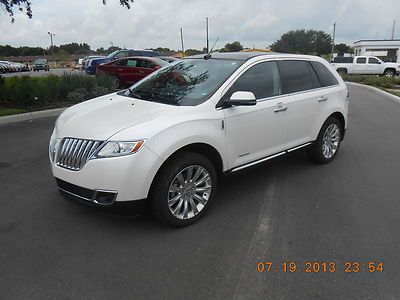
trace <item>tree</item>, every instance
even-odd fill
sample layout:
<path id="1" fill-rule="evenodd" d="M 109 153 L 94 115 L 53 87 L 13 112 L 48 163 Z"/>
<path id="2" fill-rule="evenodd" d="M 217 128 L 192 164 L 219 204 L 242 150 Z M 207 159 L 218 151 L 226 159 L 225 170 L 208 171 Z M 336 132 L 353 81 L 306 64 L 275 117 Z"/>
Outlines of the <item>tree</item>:
<path id="1" fill-rule="evenodd" d="M 10 17 L 13 24 L 14 20 L 14 12 L 17 8 L 20 11 L 25 12 L 26 15 L 30 18 L 32 18 L 31 0 L 0 0 L 0 5 L 4 7 L 5 10 Z M 125 7 L 129 10 L 131 8 L 131 4 L 134 3 L 134 0 L 119 0 L 121 6 Z M 102 1 L 104 5 L 106 4 L 106 0 L 102 0 Z"/>
<path id="2" fill-rule="evenodd" d="M 322 31 L 310 30 L 300 29 L 302 30 L 293 30 L 286 33 L 282 35 L 280 39 L 273 43 L 270 47 L 274 52 L 294 53 L 301 54 L 313 54 L 320 55 L 327 54 L 331 52 L 332 43 L 332 39 L 330 35 Z"/>
<path id="3" fill-rule="evenodd" d="M 334 51 L 338 53 L 346 53 L 350 52 L 350 46 L 347 45 L 343 43 L 339 44 L 336 44 L 334 48 Z"/>
<path id="4" fill-rule="evenodd" d="M 224 48 L 219 51 L 221 52 L 238 52 L 244 49 L 243 48 L 243 47 L 239 41 L 234 41 L 236 42 L 228 43 L 226 44 Z"/>

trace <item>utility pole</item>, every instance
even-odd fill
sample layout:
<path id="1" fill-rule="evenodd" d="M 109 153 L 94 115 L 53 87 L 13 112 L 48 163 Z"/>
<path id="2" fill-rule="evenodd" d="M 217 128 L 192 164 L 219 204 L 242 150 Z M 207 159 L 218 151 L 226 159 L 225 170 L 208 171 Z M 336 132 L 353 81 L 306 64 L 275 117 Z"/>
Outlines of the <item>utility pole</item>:
<path id="1" fill-rule="evenodd" d="M 332 49 L 332 53 L 331 51 L 332 55 L 332 59 L 333 59 L 334 53 L 335 40 L 336 28 L 336 23 L 334 23 L 333 26 L 333 34 Z"/>
<path id="2" fill-rule="evenodd" d="M 47 33 L 50 35 L 51 45 L 51 49 L 53 64 L 54 66 L 54 51 L 53 40 L 53 36 L 55 36 L 55 34 L 50 32 Z"/>
<path id="3" fill-rule="evenodd" d="M 210 18 L 206 17 L 206 28 L 207 44 L 207 53 L 209 53 L 209 19 Z"/>
<path id="4" fill-rule="evenodd" d="M 182 55 L 184 58 L 185 53 L 184 46 L 183 34 L 183 30 L 182 27 L 180 31 L 181 35 L 181 39 L 182 51 Z"/>
<path id="5" fill-rule="evenodd" d="M 392 32 L 391 39 L 394 40 L 395 30 L 396 20 L 394 20 L 393 23 Z"/>

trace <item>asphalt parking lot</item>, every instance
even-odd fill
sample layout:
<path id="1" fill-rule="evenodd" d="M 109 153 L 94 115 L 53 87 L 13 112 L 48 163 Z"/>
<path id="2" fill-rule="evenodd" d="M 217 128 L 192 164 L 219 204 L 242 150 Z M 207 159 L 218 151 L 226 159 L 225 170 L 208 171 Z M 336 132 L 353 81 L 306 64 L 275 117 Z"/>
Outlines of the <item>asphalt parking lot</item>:
<path id="1" fill-rule="evenodd" d="M 303 151 L 227 178 L 223 181 L 213 207 L 202 221 L 188 228 L 174 229 L 161 225 L 147 215 L 135 218 L 133 212 L 108 213 L 94 210 L 64 199 L 59 195 L 50 172 L 47 152 L 48 142 L 54 122 L 53 118 L 0 126 L 0 183 L 1 187 L 0 218 L 0 299 L 56 299 L 61 298 L 104 299 L 108 298 L 153 299 L 398 299 L 400 292 L 400 179 L 400 105 L 381 95 L 367 89 L 351 86 L 351 98 L 349 128 L 340 152 L 332 164 L 321 166 L 310 163 Z M 306 273 L 305 266 L 306 261 L 335 262 L 337 267 L 335 272 Z M 259 273 L 256 266 L 260 260 L 273 262 L 278 271 Z M 384 262 L 384 271 L 371 273 L 362 265 L 371 262 Z M 301 272 L 283 272 L 281 263 L 295 261 Z M 345 273 L 346 261 L 360 263 L 360 272 Z"/>
<path id="2" fill-rule="evenodd" d="M 18 77 L 25 76 L 36 77 L 40 77 L 50 75 L 54 75 L 73 74 L 85 74 L 85 72 L 81 70 L 77 70 L 68 68 L 64 68 L 60 69 L 50 69 L 50 71 L 45 71 L 41 70 L 36 72 L 35 71 L 23 72 L 5 73 L 0 76 L 7 77 Z"/>

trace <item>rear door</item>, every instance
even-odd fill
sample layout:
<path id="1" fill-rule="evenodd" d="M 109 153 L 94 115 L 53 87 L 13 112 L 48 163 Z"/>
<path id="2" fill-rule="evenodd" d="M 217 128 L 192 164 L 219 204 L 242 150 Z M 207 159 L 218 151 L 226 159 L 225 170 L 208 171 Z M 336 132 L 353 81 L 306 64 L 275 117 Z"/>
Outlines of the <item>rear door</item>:
<path id="1" fill-rule="evenodd" d="M 138 72 L 138 81 L 146 77 L 150 74 L 155 71 L 157 65 L 150 60 L 148 59 L 138 59 L 138 64 L 137 68 Z"/>
<path id="2" fill-rule="evenodd" d="M 367 57 L 357 57 L 354 63 L 353 69 L 353 73 L 356 74 L 368 74 Z"/>
<path id="3" fill-rule="evenodd" d="M 137 81 L 137 59 L 131 58 L 125 58 L 127 59 L 120 60 L 118 63 L 118 69 L 117 67 L 118 76 L 123 86 L 131 85 Z"/>
<path id="4" fill-rule="evenodd" d="M 282 128 L 285 133 L 285 150 L 302 145 L 313 140 L 313 130 L 319 113 L 320 105 L 319 101 L 323 100 L 320 89 L 320 82 L 314 70 L 309 62 L 305 60 L 282 60 L 277 62 L 280 73 L 282 89 L 282 94 L 287 95 L 283 101 L 283 106 L 287 109 L 283 114 L 285 122 Z"/>

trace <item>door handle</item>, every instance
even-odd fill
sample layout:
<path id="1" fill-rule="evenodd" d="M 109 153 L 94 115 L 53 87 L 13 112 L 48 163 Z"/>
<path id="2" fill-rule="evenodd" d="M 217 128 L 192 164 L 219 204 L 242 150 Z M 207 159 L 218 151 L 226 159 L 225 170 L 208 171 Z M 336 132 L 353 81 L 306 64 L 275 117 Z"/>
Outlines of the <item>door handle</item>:
<path id="1" fill-rule="evenodd" d="M 318 101 L 319 102 L 324 102 L 328 100 L 328 98 L 324 96 L 323 96 L 319 98 Z"/>
<path id="2" fill-rule="evenodd" d="M 283 105 L 283 102 L 278 102 L 276 108 L 275 107 L 274 112 L 282 112 L 287 110 L 288 108 L 288 107 Z"/>

